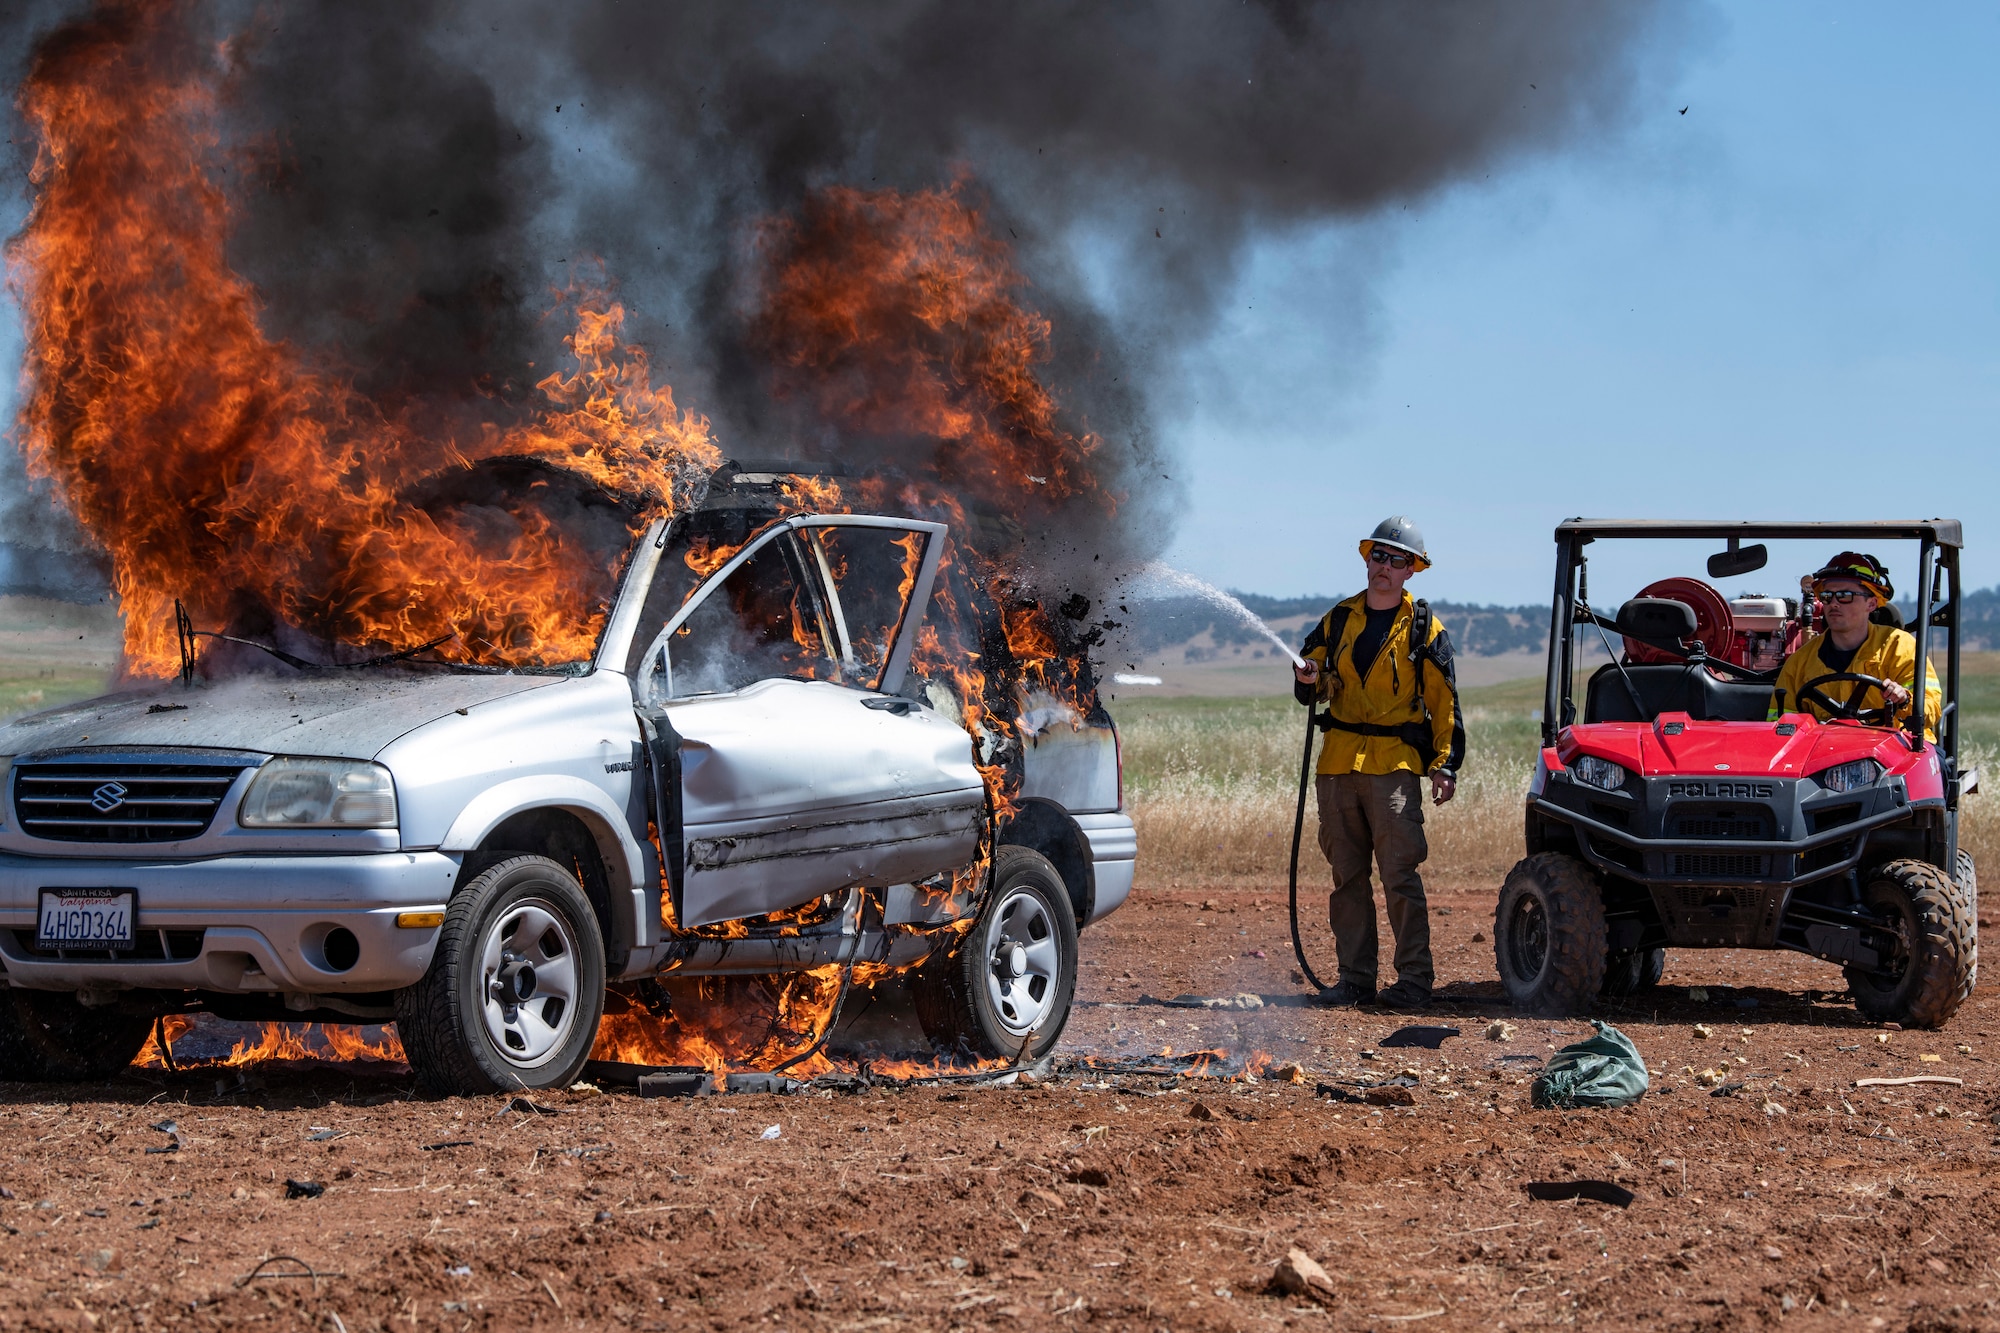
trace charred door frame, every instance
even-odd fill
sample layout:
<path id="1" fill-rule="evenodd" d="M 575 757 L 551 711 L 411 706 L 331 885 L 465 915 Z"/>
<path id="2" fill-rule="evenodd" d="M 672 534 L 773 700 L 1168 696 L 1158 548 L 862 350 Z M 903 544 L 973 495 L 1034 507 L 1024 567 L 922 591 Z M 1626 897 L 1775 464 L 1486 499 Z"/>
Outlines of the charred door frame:
<path id="1" fill-rule="evenodd" d="M 805 515 L 779 520 L 717 568 L 666 622 L 643 657 L 650 662 L 656 649 L 667 647 L 672 636 L 729 577 L 768 544 L 809 528 L 855 527 L 924 533 L 926 541 L 923 559 L 896 629 L 895 643 L 873 688 L 874 693 L 897 694 L 907 673 L 916 638 L 915 627 L 931 597 L 948 527 L 943 524 L 922 520 L 866 515 Z M 660 557 L 656 549 L 642 583 L 635 578 L 619 606 L 622 614 L 627 604 L 642 604 Z M 838 590 L 820 588 L 819 571 L 809 561 L 797 559 L 816 602 L 838 597 Z M 633 609 L 629 624 L 621 624 L 622 644 L 615 660 L 623 662 L 623 648 L 637 631 L 637 608 Z M 678 697 L 673 689 L 669 664 L 668 697 Z M 656 540 L 663 549 L 666 533 L 663 529 Z M 606 633 L 606 651 L 613 647 L 611 633 Z M 840 656 L 849 652 L 844 641 L 840 646 Z"/>

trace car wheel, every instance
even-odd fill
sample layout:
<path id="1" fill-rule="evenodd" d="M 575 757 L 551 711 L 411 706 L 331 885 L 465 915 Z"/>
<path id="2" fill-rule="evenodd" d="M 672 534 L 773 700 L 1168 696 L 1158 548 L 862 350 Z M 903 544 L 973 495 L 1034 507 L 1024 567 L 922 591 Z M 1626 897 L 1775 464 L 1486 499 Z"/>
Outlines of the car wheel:
<path id="1" fill-rule="evenodd" d="M 541 856 L 516 856 L 488 867 L 454 894 L 426 977 L 398 994 L 398 1033 L 421 1086 L 435 1094 L 460 1095 L 566 1086 L 578 1076 L 594 1042 L 604 1006 L 605 960 L 598 920 L 575 877 L 556 862 Z"/>
<path id="2" fill-rule="evenodd" d="M 1600 992 L 1601 998 L 1614 999 L 1628 997 L 1657 985 L 1664 973 L 1665 950 L 1661 947 L 1649 950 L 1634 950 L 1611 954 L 1607 960 L 1605 975 Z"/>
<path id="3" fill-rule="evenodd" d="M 34 1082 L 93 1081 L 111 1077 L 132 1063 L 143 1047 L 154 1021 L 149 1017 L 113 1008 L 85 1008 L 69 993 L 13 989 L 0 996 L 0 1079 Z"/>
<path id="4" fill-rule="evenodd" d="M 1943 1025 L 1960 1007 L 1971 991 L 1975 961 L 1976 923 L 1968 887 L 1927 862 L 1907 858 L 1887 863 L 1871 871 L 1863 887 L 1863 906 L 1880 920 L 1894 944 L 1875 969 L 1851 966 L 1843 970 L 1859 1011 L 1872 1020 L 1897 1022 L 1907 1027 L 1934 1028 Z"/>
<path id="5" fill-rule="evenodd" d="M 1587 865 L 1568 855 L 1540 852 L 1517 863 L 1504 881 L 1496 908 L 1494 934 L 1496 968 L 1510 1000 L 1523 1011 L 1551 1016 L 1567 1016 L 1584 1012 L 1604 985 L 1607 954 L 1605 910 L 1598 881 Z"/>
<path id="6" fill-rule="evenodd" d="M 914 987 L 920 1023 L 931 1043 L 982 1058 L 1035 1058 L 1054 1047 L 1070 1015 L 1077 970 L 1078 932 L 1066 884 L 1050 862 L 1037 852 L 1020 846 L 1002 846 L 996 853 L 988 905 L 959 948 L 921 968 Z"/>

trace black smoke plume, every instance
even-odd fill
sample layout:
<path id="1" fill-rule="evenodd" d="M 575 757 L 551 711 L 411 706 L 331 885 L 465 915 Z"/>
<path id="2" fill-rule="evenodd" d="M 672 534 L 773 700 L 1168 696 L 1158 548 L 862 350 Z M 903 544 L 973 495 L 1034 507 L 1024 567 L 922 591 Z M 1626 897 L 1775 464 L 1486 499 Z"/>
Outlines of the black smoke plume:
<path id="1" fill-rule="evenodd" d="M 875 445 L 772 401 L 748 309 L 757 282 L 758 220 L 793 213 L 825 186 L 917 190 L 963 181 L 1033 281 L 1028 299 L 1054 322 L 1049 379 L 1076 428 L 1096 433 L 1101 486 L 1126 497 L 1115 528 L 1065 542 L 1119 567 L 1164 548 L 1179 499 L 1146 405 L 1177 349 L 1203 335 L 1247 241 L 1261 233 L 1379 209 L 1530 155 L 1614 134 L 1677 53 L 1677 19 L 1656 2 L 1316 0 L 959 3 L 955 0 L 740 0 L 722 5 L 476 0 L 185 0 L 191 34 L 231 44 L 224 146 L 243 210 L 232 258 L 257 283 L 269 332 L 304 346 L 381 401 L 442 415 L 524 395 L 556 353 L 550 294 L 596 260 L 615 280 L 679 398 L 712 416 L 726 452 L 749 458 L 824 453 L 866 468 Z M 36 42 L 82 7 L 11 5 L 5 56 L 19 71 Z M 1109 251 L 1119 295 L 1115 313 L 1097 309 L 1079 273 Z"/>

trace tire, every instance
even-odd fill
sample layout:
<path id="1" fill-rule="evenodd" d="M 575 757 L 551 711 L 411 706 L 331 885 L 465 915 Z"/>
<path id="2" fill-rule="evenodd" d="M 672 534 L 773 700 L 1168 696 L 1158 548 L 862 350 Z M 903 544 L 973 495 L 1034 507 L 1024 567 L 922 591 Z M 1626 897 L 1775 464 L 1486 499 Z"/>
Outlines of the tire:
<path id="1" fill-rule="evenodd" d="M 108 1079 L 130 1065 L 142 1049 L 154 1021 L 147 1016 L 109 1008 L 85 1008 L 69 993 L 11 989 L 0 995 L 0 1079 L 33 1082 L 81 1082 Z"/>
<path id="2" fill-rule="evenodd" d="M 593 1046 L 605 1003 L 605 956 L 598 920 L 575 877 L 552 859 L 524 854 L 490 865 L 453 895 L 429 969 L 421 981 L 397 994 L 397 1030 L 420 1087 L 439 1095 L 469 1095 L 567 1086 L 576 1079 Z"/>
<path id="3" fill-rule="evenodd" d="M 1665 950 L 1661 947 L 1650 950 L 1636 950 L 1610 954 L 1607 958 L 1605 975 L 1599 994 L 1603 999 L 1621 999 L 1638 994 L 1657 985 L 1664 973 Z"/>
<path id="4" fill-rule="evenodd" d="M 982 1059 L 1037 1058 L 1054 1047 L 1070 1015 L 1077 970 L 1078 932 L 1067 887 L 1051 863 L 1029 847 L 1001 846 L 995 855 L 990 898 L 976 925 L 957 949 L 922 966 L 913 986 L 919 1020 L 932 1045 Z"/>
<path id="5" fill-rule="evenodd" d="M 1843 970 L 1859 1011 L 1868 1018 L 1915 1028 L 1936 1028 L 1948 1021 L 1970 994 L 1976 960 L 1976 918 L 1968 888 L 1928 862 L 1906 859 L 1887 863 L 1871 871 L 1862 891 L 1863 907 L 1884 919 L 1899 939 L 1898 949 L 1874 971 L 1851 966 Z"/>
<path id="6" fill-rule="evenodd" d="M 1533 854 L 1516 864 L 1504 881 L 1496 907 L 1494 933 L 1495 968 L 1513 1005 L 1526 1012 L 1557 1018 L 1585 1012 L 1604 987 L 1607 962 L 1607 927 L 1601 891 L 1595 875 L 1583 862 L 1562 853 Z"/>

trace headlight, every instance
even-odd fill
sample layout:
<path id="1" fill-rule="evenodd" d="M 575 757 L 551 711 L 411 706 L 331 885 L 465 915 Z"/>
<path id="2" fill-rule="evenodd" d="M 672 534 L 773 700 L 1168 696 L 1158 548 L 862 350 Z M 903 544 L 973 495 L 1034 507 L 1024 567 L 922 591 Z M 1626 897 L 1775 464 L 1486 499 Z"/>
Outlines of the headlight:
<path id="1" fill-rule="evenodd" d="M 1628 775 L 1626 770 L 1616 763 L 1591 755 L 1582 755 L 1572 764 L 1572 770 L 1577 779 L 1589 785 L 1606 790 L 1617 790 L 1623 787 Z"/>
<path id="2" fill-rule="evenodd" d="M 253 779 L 243 799 L 238 823 L 248 828 L 396 828 L 398 815 L 392 776 L 386 768 L 370 762 L 349 760 L 280 758 L 267 763 Z"/>
<path id="3" fill-rule="evenodd" d="M 1861 759 L 1832 767 L 1814 775 L 1814 780 L 1824 789 L 1835 792 L 1847 792 L 1863 789 L 1875 783 L 1882 771 L 1881 766 L 1873 759 Z"/>
<path id="4" fill-rule="evenodd" d="M 0 756 L 0 829 L 6 826 L 8 800 L 8 784 L 13 756 Z"/>

